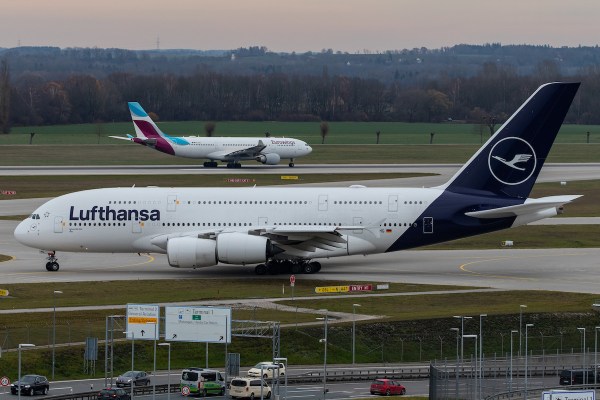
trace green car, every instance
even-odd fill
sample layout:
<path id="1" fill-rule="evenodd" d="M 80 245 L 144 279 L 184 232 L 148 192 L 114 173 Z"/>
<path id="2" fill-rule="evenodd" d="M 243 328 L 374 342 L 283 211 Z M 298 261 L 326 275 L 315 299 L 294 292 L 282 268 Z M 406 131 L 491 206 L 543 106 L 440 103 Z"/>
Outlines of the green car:
<path id="1" fill-rule="evenodd" d="M 189 368 L 183 370 L 181 375 L 180 386 L 181 393 L 185 395 L 200 395 L 205 396 L 209 394 L 225 395 L 225 384 L 223 376 L 219 371 L 200 368 Z"/>

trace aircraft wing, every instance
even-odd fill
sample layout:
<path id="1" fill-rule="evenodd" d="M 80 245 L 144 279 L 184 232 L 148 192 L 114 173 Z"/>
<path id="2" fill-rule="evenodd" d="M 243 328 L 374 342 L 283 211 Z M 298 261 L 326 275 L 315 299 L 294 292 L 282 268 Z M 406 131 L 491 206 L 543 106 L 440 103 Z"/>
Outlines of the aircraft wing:
<path id="1" fill-rule="evenodd" d="M 329 250 L 331 251 L 347 247 L 347 242 L 342 233 L 342 231 L 364 229 L 372 229 L 366 226 L 308 226 L 265 226 L 248 229 L 247 234 L 256 235 L 267 237 L 276 245 L 292 255 L 297 255 L 301 254 L 307 256 L 318 250 Z M 226 233 L 227 228 L 221 229 L 211 229 L 195 231 L 179 232 L 157 236 L 151 239 L 151 243 L 159 248 L 166 249 L 168 240 L 179 237 L 193 237 L 201 239 L 216 239 L 220 233 Z"/>
<path id="2" fill-rule="evenodd" d="M 560 207 L 565 204 L 570 202 L 582 196 L 583 195 L 566 195 L 562 196 L 551 196 L 538 199 L 528 199 L 522 204 L 486 210 L 470 212 L 465 213 L 465 215 L 472 217 L 485 219 L 513 217 L 522 215 L 535 213 L 543 210 Z"/>
<path id="3" fill-rule="evenodd" d="M 258 145 L 242 149 L 231 151 L 221 151 L 210 153 L 206 158 L 223 160 L 238 159 L 253 159 L 257 157 L 267 146 L 259 139 Z"/>

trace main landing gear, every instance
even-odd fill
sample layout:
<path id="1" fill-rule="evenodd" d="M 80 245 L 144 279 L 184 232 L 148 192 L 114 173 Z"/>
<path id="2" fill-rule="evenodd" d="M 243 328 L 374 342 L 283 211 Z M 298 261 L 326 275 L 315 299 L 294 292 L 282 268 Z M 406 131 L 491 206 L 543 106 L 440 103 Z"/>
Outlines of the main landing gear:
<path id="1" fill-rule="evenodd" d="M 46 264 L 46 270 L 48 271 L 52 271 L 54 272 L 59 270 L 59 263 L 56 261 L 59 260 L 55 257 L 55 253 L 53 250 L 52 252 L 48 252 L 48 256 L 47 258 L 48 262 Z"/>
<path id="2" fill-rule="evenodd" d="M 288 163 L 289 167 L 294 167 L 294 160 L 295 159 L 291 158 L 289 164 Z"/>
<path id="3" fill-rule="evenodd" d="M 241 164 L 237 162 L 228 162 L 227 164 L 227 168 L 241 168 Z"/>
<path id="4" fill-rule="evenodd" d="M 311 274 L 319 272 L 321 268 L 321 264 L 319 262 L 302 260 L 298 261 L 286 260 L 272 260 L 264 264 L 260 264 L 255 267 L 255 273 L 258 275 L 263 275 L 267 274 L 274 275 L 286 273 L 298 274 L 300 273 L 307 274 Z"/>
<path id="5" fill-rule="evenodd" d="M 218 164 L 216 163 L 218 162 L 212 161 L 208 162 L 204 162 L 203 165 L 206 168 L 217 168 Z"/>

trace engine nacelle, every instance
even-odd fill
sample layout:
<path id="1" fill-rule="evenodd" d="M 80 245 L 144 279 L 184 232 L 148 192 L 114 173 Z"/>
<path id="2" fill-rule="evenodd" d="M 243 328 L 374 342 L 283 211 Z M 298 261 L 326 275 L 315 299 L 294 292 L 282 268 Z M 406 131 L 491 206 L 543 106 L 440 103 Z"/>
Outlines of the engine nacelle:
<path id="1" fill-rule="evenodd" d="M 217 257 L 220 262 L 231 264 L 239 264 L 262 263 L 266 262 L 269 257 L 273 255 L 274 251 L 273 246 L 268 238 L 233 232 L 220 234 L 217 238 Z"/>
<path id="2" fill-rule="evenodd" d="M 169 265 L 173 267 L 184 268 L 196 268 L 213 266 L 217 264 L 216 243 L 214 240 L 206 239 L 200 239 L 192 237 L 179 237 L 168 240 L 167 245 L 167 253 Z"/>
<path id="3" fill-rule="evenodd" d="M 274 153 L 270 153 L 268 154 L 264 154 L 257 157 L 257 161 L 261 162 L 263 164 L 271 165 L 275 165 L 279 163 L 281 158 L 278 154 Z"/>

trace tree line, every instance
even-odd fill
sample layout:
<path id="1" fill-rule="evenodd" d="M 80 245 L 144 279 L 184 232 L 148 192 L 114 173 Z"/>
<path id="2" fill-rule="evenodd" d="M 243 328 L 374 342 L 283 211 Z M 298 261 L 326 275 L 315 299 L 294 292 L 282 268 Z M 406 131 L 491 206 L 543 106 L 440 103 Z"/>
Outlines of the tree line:
<path id="1" fill-rule="evenodd" d="M 266 120 L 293 121 L 380 121 L 435 122 L 454 120 L 468 121 L 492 126 L 503 121 L 542 83 L 561 80 L 582 81 L 582 86 L 567 117 L 567 122 L 583 124 L 600 124 L 600 67 L 586 67 L 576 74 L 563 77 L 558 64 L 552 61 L 539 62 L 533 74 L 523 75 L 518 73 L 515 67 L 486 62 L 475 75 L 460 77 L 443 75 L 411 84 L 387 83 L 374 79 L 340 75 L 330 76 L 325 66 L 319 76 L 277 73 L 265 74 L 222 74 L 217 72 L 200 70 L 191 75 L 114 73 L 101 78 L 85 74 L 74 74 L 64 79 L 44 79 L 43 75 L 21 73 L 18 80 L 11 82 L 9 62 L 5 59 L 0 62 L 0 128 L 7 134 L 11 126 L 109 122 L 130 120 L 126 101 L 138 101 L 161 120 L 199 120 L 204 121 L 237 120 L 261 121 Z"/>

